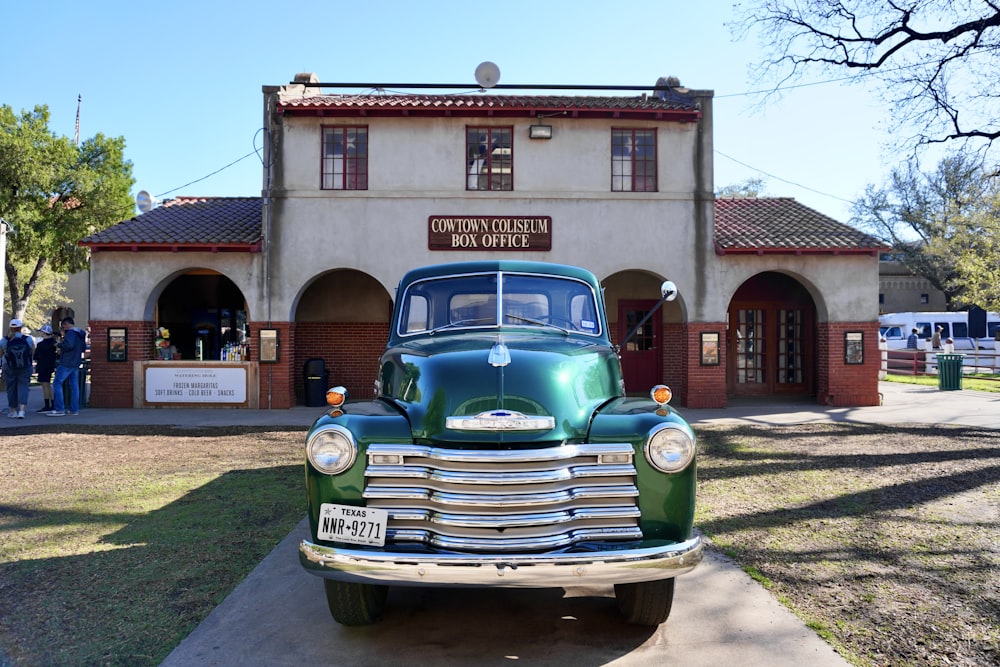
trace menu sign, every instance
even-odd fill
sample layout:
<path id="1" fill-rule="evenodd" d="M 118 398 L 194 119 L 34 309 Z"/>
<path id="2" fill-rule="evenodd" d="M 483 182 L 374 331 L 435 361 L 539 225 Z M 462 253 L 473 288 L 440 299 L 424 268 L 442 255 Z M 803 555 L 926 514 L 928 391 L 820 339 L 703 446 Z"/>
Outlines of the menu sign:
<path id="1" fill-rule="evenodd" d="M 145 379 L 145 398 L 147 403 L 230 403 L 241 404 L 247 402 L 247 372 L 245 367 L 200 367 L 169 364 L 170 365 L 147 367 Z"/>
<path id="2" fill-rule="evenodd" d="M 430 216 L 428 220 L 428 246 L 430 250 L 453 251 L 457 250 L 514 251 L 551 251 L 552 218 L 548 216 Z"/>

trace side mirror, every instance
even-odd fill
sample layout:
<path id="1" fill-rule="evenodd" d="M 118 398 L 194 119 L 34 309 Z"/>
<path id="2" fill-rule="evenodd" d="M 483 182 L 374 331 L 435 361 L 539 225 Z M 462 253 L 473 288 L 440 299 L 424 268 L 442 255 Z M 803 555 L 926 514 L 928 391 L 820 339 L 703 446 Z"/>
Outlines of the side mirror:
<path id="1" fill-rule="evenodd" d="M 671 281 L 664 281 L 661 285 L 660 292 L 661 290 L 661 297 L 663 301 L 672 301 L 676 299 L 678 292 L 675 284 Z"/>

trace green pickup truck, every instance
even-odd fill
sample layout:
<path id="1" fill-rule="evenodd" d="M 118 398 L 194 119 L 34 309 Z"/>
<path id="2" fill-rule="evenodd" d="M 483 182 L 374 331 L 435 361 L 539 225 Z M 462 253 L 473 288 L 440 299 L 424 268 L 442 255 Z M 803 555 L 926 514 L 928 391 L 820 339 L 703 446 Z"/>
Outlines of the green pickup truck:
<path id="1" fill-rule="evenodd" d="M 322 577 L 331 614 L 342 625 L 372 624 L 384 610 L 388 586 L 487 586 L 540 588 L 613 584 L 621 612 L 632 623 L 657 626 L 669 617 L 676 576 L 689 572 L 701 561 L 703 545 L 693 530 L 696 482 L 695 437 L 688 423 L 668 405 L 671 390 L 661 384 L 650 388 L 648 397 L 626 395 L 617 347 L 610 338 L 601 287 L 593 274 L 581 268 L 540 262 L 491 260 L 437 265 L 409 271 L 399 283 L 387 346 L 381 357 L 373 399 L 354 402 L 339 385 L 326 392 L 328 407 L 310 428 L 306 441 L 305 466 L 311 539 L 300 542 L 299 559 L 308 572 Z M 663 302 L 677 296 L 673 283 L 663 283 Z"/>

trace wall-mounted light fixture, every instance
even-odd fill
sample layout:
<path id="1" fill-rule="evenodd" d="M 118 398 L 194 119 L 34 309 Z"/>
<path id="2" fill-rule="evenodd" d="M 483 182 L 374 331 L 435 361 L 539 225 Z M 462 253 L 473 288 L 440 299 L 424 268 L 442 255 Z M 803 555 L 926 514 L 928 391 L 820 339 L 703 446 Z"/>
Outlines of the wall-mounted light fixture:
<path id="1" fill-rule="evenodd" d="M 541 124 L 535 124 L 530 126 L 529 127 L 529 139 L 552 139 L 552 126 Z"/>

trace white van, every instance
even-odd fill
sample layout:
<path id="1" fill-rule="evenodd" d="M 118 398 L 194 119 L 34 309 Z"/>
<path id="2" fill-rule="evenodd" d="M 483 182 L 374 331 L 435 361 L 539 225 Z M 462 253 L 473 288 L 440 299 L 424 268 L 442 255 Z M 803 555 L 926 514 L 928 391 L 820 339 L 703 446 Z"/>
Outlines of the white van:
<path id="1" fill-rule="evenodd" d="M 998 336 L 1000 336 L 1000 314 L 993 312 L 987 312 L 987 337 L 976 339 L 969 338 L 968 313 L 964 312 L 904 312 L 879 315 L 879 333 L 886 341 L 888 349 L 899 349 L 906 348 L 907 339 L 913 328 L 917 329 L 918 345 L 919 349 L 925 349 L 928 341 L 937 327 L 942 327 L 942 342 L 948 338 L 952 338 L 956 351 L 978 349 L 996 349 Z"/>

